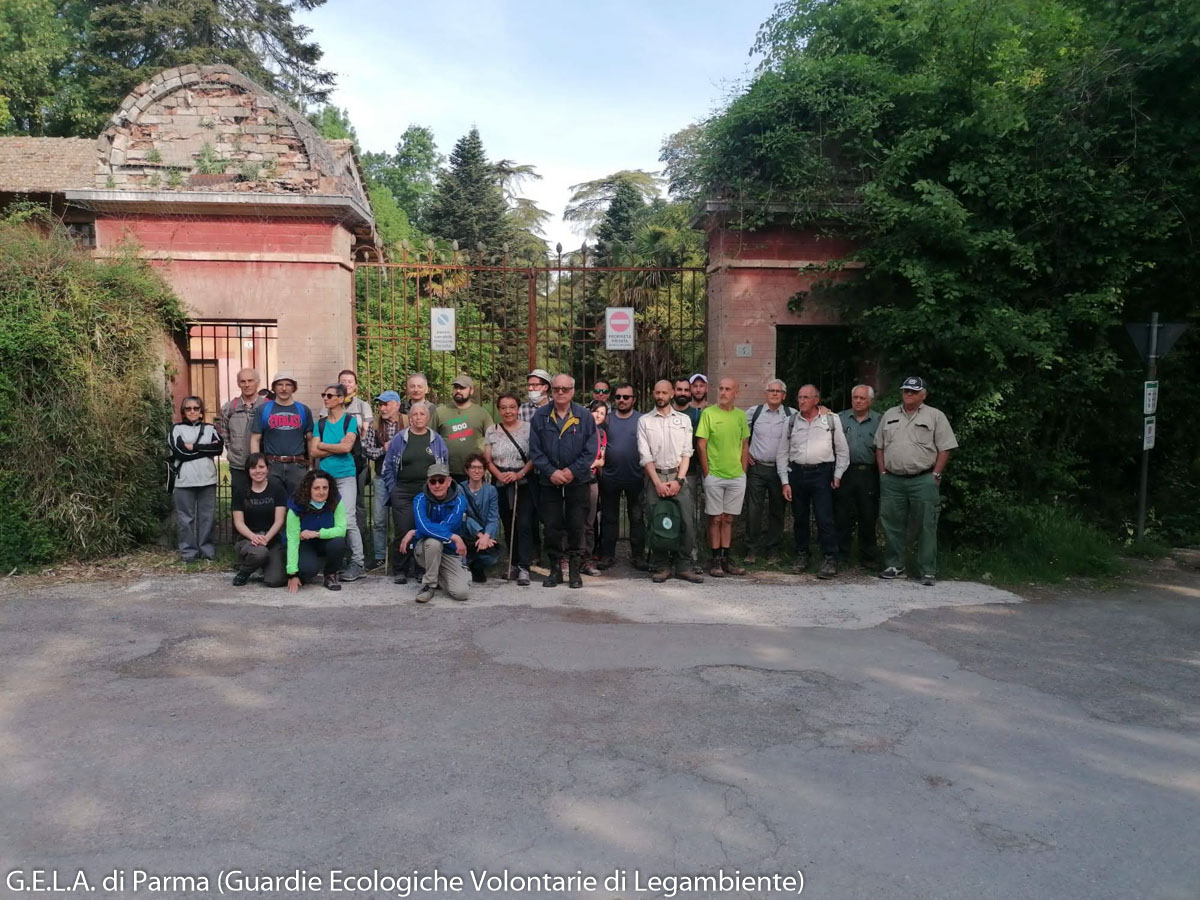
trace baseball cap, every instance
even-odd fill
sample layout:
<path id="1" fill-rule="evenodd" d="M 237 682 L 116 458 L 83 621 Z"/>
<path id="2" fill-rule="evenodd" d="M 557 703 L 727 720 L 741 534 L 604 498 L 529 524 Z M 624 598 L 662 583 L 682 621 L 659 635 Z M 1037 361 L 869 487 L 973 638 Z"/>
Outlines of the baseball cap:
<path id="1" fill-rule="evenodd" d="M 452 386 L 458 386 L 472 388 L 474 387 L 473 379 L 465 373 L 459 373 L 452 382 Z"/>
<path id="2" fill-rule="evenodd" d="M 701 373 L 695 373 L 688 378 L 688 383 L 694 383 L 698 380 L 705 381 L 703 382 L 708 383 L 708 379 L 707 376 Z"/>
<path id="3" fill-rule="evenodd" d="M 548 371 L 538 368 L 528 373 L 527 378 L 534 377 L 540 379 L 548 384 L 552 381 L 552 377 Z"/>
<path id="4" fill-rule="evenodd" d="M 393 390 L 385 390 L 374 398 L 376 402 L 401 402 L 402 399 L 399 393 Z"/>
<path id="5" fill-rule="evenodd" d="M 298 383 L 294 375 L 289 372 L 284 371 L 276 373 L 276 374 L 271 383 L 272 389 L 276 383 L 285 380 L 290 381 L 294 386 L 298 386 Z"/>
<path id="6" fill-rule="evenodd" d="M 922 378 L 914 376 L 910 376 L 901 384 L 900 389 L 903 390 L 922 391 L 926 390 L 926 384 Z"/>
<path id="7" fill-rule="evenodd" d="M 426 478 L 428 479 L 434 476 L 440 476 L 449 477 L 450 473 L 447 465 L 443 463 L 435 463 L 430 465 L 426 471 Z"/>

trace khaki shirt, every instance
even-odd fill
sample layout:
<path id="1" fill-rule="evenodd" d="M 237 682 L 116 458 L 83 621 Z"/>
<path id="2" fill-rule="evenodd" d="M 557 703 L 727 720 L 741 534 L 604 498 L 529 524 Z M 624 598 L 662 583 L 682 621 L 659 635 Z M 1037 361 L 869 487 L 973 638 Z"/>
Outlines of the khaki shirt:
<path id="1" fill-rule="evenodd" d="M 693 456 L 693 432 L 691 420 L 688 414 L 669 408 L 668 414 L 662 415 L 658 410 L 642 415 L 637 424 L 637 441 L 639 461 L 642 466 L 652 463 L 660 470 L 671 470 L 679 467 L 683 459 Z"/>
<path id="2" fill-rule="evenodd" d="M 888 473 L 908 476 L 920 474 L 932 470 L 939 453 L 956 449 L 958 444 L 947 418 L 940 410 L 923 404 L 910 416 L 905 413 L 902 406 L 894 406 L 884 414 L 876 433 L 875 446 L 883 451 L 884 467 Z"/>
<path id="3" fill-rule="evenodd" d="M 266 401 L 257 395 L 251 405 L 247 405 L 240 394 L 223 405 L 215 423 L 215 427 L 225 443 L 225 455 L 230 467 L 244 470 L 249 453 L 253 421 L 261 411 Z"/>
<path id="4" fill-rule="evenodd" d="M 777 471 L 784 485 L 789 484 L 789 464 L 794 463 L 800 465 L 813 465 L 830 462 L 834 463 L 834 479 L 840 479 L 849 465 L 849 452 L 840 418 L 832 413 L 818 415 L 810 422 L 798 411 L 788 422 L 776 456 Z"/>

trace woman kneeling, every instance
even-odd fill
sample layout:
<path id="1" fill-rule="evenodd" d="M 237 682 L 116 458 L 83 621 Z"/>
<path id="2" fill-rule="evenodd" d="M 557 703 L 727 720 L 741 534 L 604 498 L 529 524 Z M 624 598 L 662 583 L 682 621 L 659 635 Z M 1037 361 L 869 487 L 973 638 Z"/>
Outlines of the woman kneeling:
<path id="1" fill-rule="evenodd" d="M 347 515 L 339 499 L 336 483 L 330 475 L 322 471 L 308 471 L 295 494 L 288 502 L 285 532 L 286 566 L 288 591 L 295 594 L 303 582 L 314 580 L 319 570 L 324 572 L 324 586 L 331 590 L 342 590 L 338 575 L 346 548 Z"/>

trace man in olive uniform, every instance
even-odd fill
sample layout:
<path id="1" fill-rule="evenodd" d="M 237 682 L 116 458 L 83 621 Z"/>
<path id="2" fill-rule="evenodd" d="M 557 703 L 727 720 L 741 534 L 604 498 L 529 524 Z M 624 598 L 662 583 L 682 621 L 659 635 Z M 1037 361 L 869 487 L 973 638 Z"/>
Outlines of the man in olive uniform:
<path id="1" fill-rule="evenodd" d="M 937 553 L 936 546 L 941 480 L 951 452 L 958 444 L 947 418 L 940 410 L 924 405 L 927 392 L 924 380 L 914 375 L 901 384 L 901 404 L 890 409 L 883 415 L 875 440 L 877 469 L 880 475 L 880 519 L 885 538 L 883 579 L 903 576 L 909 516 L 917 523 L 918 537 L 917 557 L 922 584 L 931 586 L 935 582 Z"/>

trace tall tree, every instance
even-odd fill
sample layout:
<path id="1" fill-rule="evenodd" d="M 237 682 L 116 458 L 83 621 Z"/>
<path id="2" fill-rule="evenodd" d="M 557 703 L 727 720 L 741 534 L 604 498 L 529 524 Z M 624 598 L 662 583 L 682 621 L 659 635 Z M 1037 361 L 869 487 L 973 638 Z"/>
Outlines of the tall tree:
<path id="1" fill-rule="evenodd" d="M 409 124 L 396 146 L 394 155 L 383 152 L 366 152 L 362 160 L 365 173 L 369 181 L 387 188 L 393 195 L 399 208 L 403 210 L 414 226 L 425 228 L 429 205 L 436 186 L 437 174 L 445 159 L 438 151 L 432 131 L 424 126 Z"/>
<path id="2" fill-rule="evenodd" d="M 622 256 L 627 254 L 646 207 L 642 192 L 628 180 L 622 180 L 617 182 L 602 219 L 595 229 L 596 245 L 595 261 L 597 265 L 606 266 L 620 265 Z"/>
<path id="3" fill-rule="evenodd" d="M 46 122 L 56 91 L 56 75 L 68 57 L 69 44 L 66 29 L 56 15 L 53 0 L 5 0 L 0 6 L 0 133 L 8 130 L 37 135 L 44 133 Z"/>
<path id="4" fill-rule="evenodd" d="M 596 228 L 603 218 L 606 209 L 615 196 L 619 186 L 623 184 L 633 188 L 644 201 L 648 201 L 659 195 L 660 183 L 658 177 L 643 170 L 622 170 L 605 177 L 571 186 L 572 195 L 564 212 L 563 220 L 581 225 L 589 238 L 594 236 Z"/>
<path id="5" fill-rule="evenodd" d="M 462 247 L 473 252 L 481 244 L 487 253 L 498 255 L 502 246 L 513 236 L 513 230 L 507 216 L 507 209 L 494 165 L 488 162 L 477 127 L 457 142 L 451 154 L 449 168 L 442 173 L 433 196 L 428 215 L 429 228 L 435 235 L 451 240 L 457 240 Z"/>

